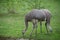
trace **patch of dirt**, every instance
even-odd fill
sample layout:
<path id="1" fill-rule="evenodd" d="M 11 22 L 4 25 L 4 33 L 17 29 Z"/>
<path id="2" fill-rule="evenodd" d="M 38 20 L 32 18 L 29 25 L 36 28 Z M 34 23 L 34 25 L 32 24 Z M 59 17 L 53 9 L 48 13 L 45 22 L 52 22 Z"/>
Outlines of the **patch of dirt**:
<path id="1" fill-rule="evenodd" d="M 0 40 L 16 40 L 16 38 L 4 37 L 0 37 Z"/>
<path id="2" fill-rule="evenodd" d="M 5 37 L 0 37 L 0 40 L 30 40 L 27 38 L 28 39 L 21 38 L 17 38 Z M 29 39 L 32 40 L 34 39 Z"/>

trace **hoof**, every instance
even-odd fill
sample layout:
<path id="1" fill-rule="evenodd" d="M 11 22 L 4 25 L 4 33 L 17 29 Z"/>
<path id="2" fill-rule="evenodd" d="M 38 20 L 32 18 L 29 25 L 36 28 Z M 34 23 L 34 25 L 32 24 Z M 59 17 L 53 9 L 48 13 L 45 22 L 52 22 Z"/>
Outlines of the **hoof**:
<path id="1" fill-rule="evenodd" d="M 50 30 L 51 33 L 54 31 Z"/>
<path id="2" fill-rule="evenodd" d="M 24 32 L 22 32 L 22 35 L 24 35 Z"/>

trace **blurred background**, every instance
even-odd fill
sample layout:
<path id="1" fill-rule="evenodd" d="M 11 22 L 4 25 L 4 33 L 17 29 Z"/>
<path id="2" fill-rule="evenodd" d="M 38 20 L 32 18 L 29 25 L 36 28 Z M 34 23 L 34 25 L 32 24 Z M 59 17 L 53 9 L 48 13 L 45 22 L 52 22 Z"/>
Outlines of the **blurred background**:
<path id="1" fill-rule="evenodd" d="M 40 30 L 39 26 L 40 26 L 38 22 L 38 28 L 37 32 L 38 30 L 37 34 L 38 33 L 36 38 L 38 39 L 36 40 L 59 40 L 60 38 L 60 0 L 0 0 L 0 37 L 9 37 L 13 38 L 11 37 L 16 38 L 22 38 L 22 31 L 25 27 L 24 22 L 24 18 L 25 14 L 26 14 L 33 9 L 46 9 L 50 10 L 52 15 L 51 24 L 53 31 L 54 32 L 49 35 L 45 35 L 46 33 L 46 29 L 44 23 L 46 22 L 43 22 L 43 29 L 42 27 L 43 32 L 44 33 L 40 34 Z M 32 28 L 32 23 L 29 23 L 29 27 L 26 33 L 24 34 L 26 35 L 25 38 L 29 38 L 29 35 Z M 33 31 L 33 33 L 32 37 L 33 39 L 35 35 Z"/>

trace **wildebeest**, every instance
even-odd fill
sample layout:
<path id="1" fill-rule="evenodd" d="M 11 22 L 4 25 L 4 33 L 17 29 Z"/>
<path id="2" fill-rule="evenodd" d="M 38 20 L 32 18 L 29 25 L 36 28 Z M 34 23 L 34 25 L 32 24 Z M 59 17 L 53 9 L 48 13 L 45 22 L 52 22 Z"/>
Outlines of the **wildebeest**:
<path id="1" fill-rule="evenodd" d="M 32 34 L 32 33 L 36 27 L 36 33 L 37 31 L 37 23 L 40 22 L 40 30 L 42 34 L 42 22 L 45 21 L 45 24 L 47 32 L 48 34 L 48 31 L 52 32 L 52 29 L 50 25 L 51 13 L 48 9 L 39 9 L 41 10 L 37 9 L 33 9 L 33 10 L 29 12 L 29 13 L 25 15 L 25 22 L 26 28 L 24 29 L 22 33 L 24 34 L 26 32 L 28 28 L 28 22 L 32 22 L 33 24 L 33 28 L 30 34 L 31 36 Z"/>

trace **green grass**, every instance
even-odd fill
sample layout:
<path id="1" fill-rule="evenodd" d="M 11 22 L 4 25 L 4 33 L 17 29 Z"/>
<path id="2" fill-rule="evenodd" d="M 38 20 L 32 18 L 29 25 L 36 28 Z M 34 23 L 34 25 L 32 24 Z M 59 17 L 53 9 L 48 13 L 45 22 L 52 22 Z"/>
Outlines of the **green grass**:
<path id="1" fill-rule="evenodd" d="M 18 13 L 16 14 L 8 14 L 1 16 L 0 17 L 0 36 L 7 37 L 13 37 L 22 38 L 22 31 L 25 27 L 24 22 L 24 17 L 26 13 L 32 9 L 33 8 L 31 8 L 28 6 L 23 6 L 25 5 L 21 6 L 23 5 L 19 6 L 19 3 L 17 3 L 18 5 L 18 9 L 16 5 L 15 10 L 16 8 Z M 60 38 L 60 18 L 59 20 L 60 15 L 60 11 L 58 10 L 60 10 L 59 1 L 54 0 L 56 1 L 48 1 L 46 0 L 41 2 L 41 6 L 43 6 L 51 11 L 52 16 L 51 23 L 51 24 L 53 31 L 54 32 L 48 35 L 46 35 L 46 29 L 44 23 L 46 22 L 43 22 L 43 29 L 42 27 L 43 33 L 41 35 L 40 31 L 40 26 L 38 22 L 38 24 L 37 37 L 36 36 L 37 40 L 59 40 Z M 29 35 L 32 29 L 32 23 L 29 23 L 29 27 L 26 33 L 25 34 L 25 38 L 29 38 Z M 32 37 L 33 39 L 35 36 L 35 32 L 34 30 Z M 3 11 L 2 9 L 1 12 L 1 13 L 5 13 L 3 12 L 7 13 L 7 10 Z M 7 5 L 5 5 L 6 7 L 7 9 Z M 1 4 L 0 7 L 2 6 Z M 47 2 L 46 3 L 46 1 L 47 1 Z M 3 3 L 3 2 L 2 1 L 2 3 Z M 23 4 L 23 3 L 22 2 L 22 4 Z M 10 5 L 11 7 L 11 4 Z M 12 6 L 12 8 L 13 8 L 13 7 Z M 19 7 L 20 7 L 20 8 L 19 9 Z M 22 7 L 22 8 L 21 9 L 21 7 Z M 25 8 L 24 9 L 24 7 L 25 7 Z M 29 8 L 31 9 L 28 9 Z"/>
<path id="2" fill-rule="evenodd" d="M 6 37 L 15 37 L 22 38 L 22 31 L 25 27 L 24 22 L 24 16 L 16 15 L 12 15 L 8 16 L 0 17 L 0 35 Z M 53 29 L 53 33 L 49 35 L 46 35 L 46 30 L 44 24 L 46 22 L 43 22 L 43 32 L 44 33 L 40 34 L 39 22 L 38 25 L 38 29 L 37 32 L 38 30 L 37 39 L 40 40 L 55 40 L 60 39 L 60 29 L 59 31 L 60 27 L 58 26 L 60 26 L 59 22 L 60 24 L 59 20 L 58 16 L 59 18 L 58 14 L 55 15 L 54 13 L 53 16 L 51 20 L 51 25 Z M 24 38 L 29 38 L 29 35 L 32 28 L 32 23 L 29 23 L 29 27 L 25 35 L 27 36 Z M 33 39 L 35 35 L 33 31 L 33 33 L 32 37 Z"/>

